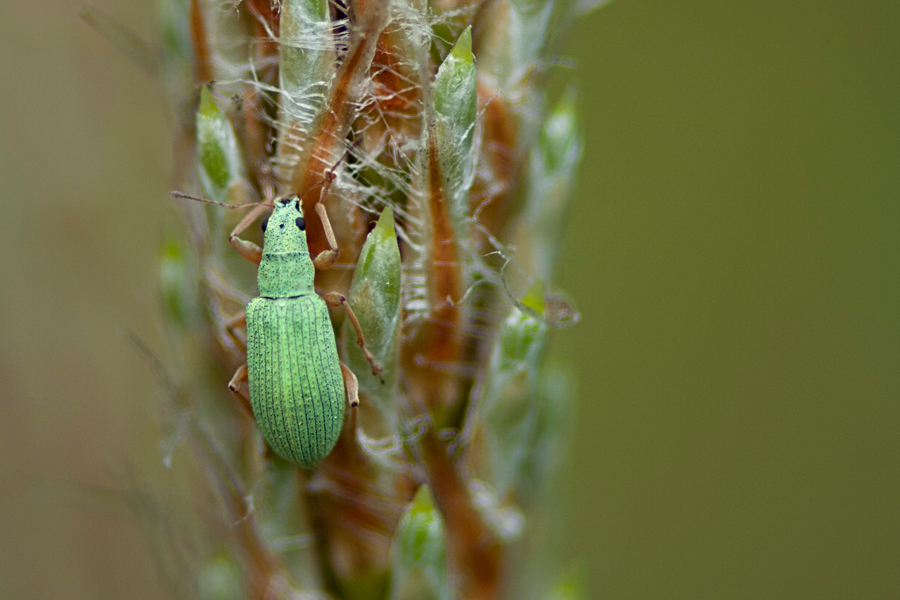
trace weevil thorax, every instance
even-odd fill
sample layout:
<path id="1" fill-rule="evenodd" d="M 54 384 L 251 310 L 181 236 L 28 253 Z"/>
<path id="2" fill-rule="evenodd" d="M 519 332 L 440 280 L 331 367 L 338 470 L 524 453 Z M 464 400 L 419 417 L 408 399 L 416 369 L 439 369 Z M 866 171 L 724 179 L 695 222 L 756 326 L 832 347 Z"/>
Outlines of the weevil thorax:
<path id="1" fill-rule="evenodd" d="M 303 218 L 299 201 L 296 196 L 276 200 L 273 212 L 264 224 L 264 237 L 263 254 L 258 273 L 258 285 L 260 296 L 270 298 L 281 298 L 294 297 L 314 293 L 314 283 L 315 269 L 309 254 Z"/>

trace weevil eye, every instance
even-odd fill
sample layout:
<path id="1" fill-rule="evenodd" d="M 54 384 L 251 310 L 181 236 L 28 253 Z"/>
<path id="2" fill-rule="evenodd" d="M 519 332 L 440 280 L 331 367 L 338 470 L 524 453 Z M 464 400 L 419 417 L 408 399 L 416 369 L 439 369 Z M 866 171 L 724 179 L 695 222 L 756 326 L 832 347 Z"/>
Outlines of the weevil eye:
<path id="1" fill-rule="evenodd" d="M 300 202 L 298 198 L 295 204 L 295 208 L 297 211 L 302 213 Z"/>
<path id="2" fill-rule="evenodd" d="M 305 230 L 305 221 L 302 217 L 298 217 L 295 222 L 297 226 L 301 231 Z"/>
<path id="3" fill-rule="evenodd" d="M 261 224 L 262 231 L 265 232 L 267 227 L 268 219 L 268 218 L 264 220 L 263 220 Z"/>

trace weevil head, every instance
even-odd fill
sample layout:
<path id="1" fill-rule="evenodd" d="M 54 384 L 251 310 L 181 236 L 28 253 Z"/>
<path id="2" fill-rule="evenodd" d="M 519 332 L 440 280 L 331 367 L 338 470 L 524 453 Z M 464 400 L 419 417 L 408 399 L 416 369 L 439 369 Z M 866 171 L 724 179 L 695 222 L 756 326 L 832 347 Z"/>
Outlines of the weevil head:
<path id="1" fill-rule="evenodd" d="M 258 271 L 258 286 L 261 296 L 271 298 L 285 298 L 313 293 L 315 270 L 309 254 L 303 217 L 299 199 L 295 196 L 289 196 L 277 200 L 273 211 L 267 220 L 263 222 L 264 238 L 263 256 Z"/>
<path id="2" fill-rule="evenodd" d="M 279 198 L 275 203 L 275 208 L 267 220 L 263 222 L 264 240 L 264 253 L 274 253 L 300 252 L 308 255 L 308 249 L 305 228 L 305 222 L 303 217 L 299 198 L 295 195 Z"/>

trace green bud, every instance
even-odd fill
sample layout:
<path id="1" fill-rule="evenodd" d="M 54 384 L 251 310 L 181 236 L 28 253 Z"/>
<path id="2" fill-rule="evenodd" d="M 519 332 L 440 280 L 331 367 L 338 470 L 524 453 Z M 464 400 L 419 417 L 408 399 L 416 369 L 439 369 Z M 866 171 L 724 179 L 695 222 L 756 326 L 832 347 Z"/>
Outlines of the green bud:
<path id="1" fill-rule="evenodd" d="M 361 251 L 350 289 L 349 300 L 364 332 L 367 347 L 384 368 L 382 375 L 384 382 L 372 375 L 369 364 L 358 344 L 355 329 L 345 320 L 343 339 L 343 350 L 348 364 L 358 377 L 361 391 L 367 394 L 367 399 L 374 402 L 390 431 L 396 431 L 397 406 L 396 387 L 398 364 L 398 333 L 400 314 L 401 259 L 394 225 L 393 210 L 388 206 L 382 213 L 375 228 L 369 233 Z"/>
<path id="2" fill-rule="evenodd" d="M 569 86 L 565 91 L 547 116 L 540 135 L 538 150 L 543 169 L 546 173 L 550 174 L 575 164 L 580 159 L 582 143 L 577 113 L 577 91 L 574 86 Z"/>
<path id="3" fill-rule="evenodd" d="M 467 27 L 459 37 L 453 49 L 438 69 L 434 85 L 434 104 L 436 112 L 454 125 L 457 130 L 464 132 L 474 123 L 476 110 L 476 97 L 474 56 L 472 52 L 472 44 L 471 27 Z"/>
<path id="4" fill-rule="evenodd" d="M 467 27 L 459 37 L 454 48 L 441 65 L 435 78 L 433 99 L 435 111 L 434 135 L 446 191 L 450 206 L 450 213 L 459 239 L 467 237 L 464 222 L 469 213 L 469 192 L 474 176 L 475 154 L 473 145 L 477 104 L 476 73 L 472 50 L 471 27 Z"/>
<path id="5" fill-rule="evenodd" d="M 208 86 L 204 86 L 201 91 L 200 106 L 196 116 L 197 146 L 197 153 L 199 164 L 199 174 L 204 193 L 210 199 L 220 202 L 229 202 L 232 189 L 240 185 L 243 177 L 243 166 L 240 150 L 230 122 L 219 109 Z"/>
<path id="6" fill-rule="evenodd" d="M 418 490 L 412 502 L 407 508 L 398 525 L 391 545 L 392 579 L 391 600 L 451 600 L 451 588 L 448 583 L 447 574 L 444 523 L 439 511 L 435 508 L 429 488 L 424 484 Z"/>
<path id="7" fill-rule="evenodd" d="M 542 297 L 543 283 L 538 281 L 524 298 L 522 308 L 514 307 L 503 323 L 491 354 L 487 380 L 482 394 L 483 400 L 482 408 L 493 483 L 499 498 L 504 498 L 519 477 L 531 443 L 537 414 L 536 375 L 546 339 L 548 326 L 542 317 Z"/>
<path id="8" fill-rule="evenodd" d="M 198 583 L 198 597 L 203 600 L 238 600 L 245 597 L 241 575 L 238 566 L 232 561 L 224 557 L 217 557 L 208 562 L 200 573 Z"/>
<path id="9" fill-rule="evenodd" d="M 525 203 L 525 218 L 533 234 L 531 254 L 534 262 L 535 273 L 538 277 L 548 280 L 552 279 L 565 215 L 571 195 L 575 174 L 580 163 L 583 145 L 576 111 L 577 95 L 574 87 L 569 87 L 547 117 L 542 127 L 538 143 L 532 153 L 527 178 L 527 193 Z"/>
<path id="10" fill-rule="evenodd" d="M 193 275 L 188 264 L 186 253 L 182 239 L 166 231 L 160 254 L 160 262 L 159 266 L 161 299 L 164 312 L 179 329 L 184 328 L 190 324 L 196 299 L 192 282 Z"/>

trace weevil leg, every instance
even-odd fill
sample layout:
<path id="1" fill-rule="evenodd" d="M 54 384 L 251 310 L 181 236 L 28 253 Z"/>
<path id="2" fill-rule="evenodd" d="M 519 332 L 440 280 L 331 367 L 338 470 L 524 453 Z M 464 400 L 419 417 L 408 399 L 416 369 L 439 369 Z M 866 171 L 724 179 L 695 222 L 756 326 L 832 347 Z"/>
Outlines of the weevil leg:
<path id="1" fill-rule="evenodd" d="M 243 326 L 246 326 L 246 310 L 242 310 L 226 321 L 226 326 L 230 331 Z"/>
<path id="2" fill-rule="evenodd" d="M 378 377 L 383 368 L 378 362 L 365 345 L 365 340 L 359 322 L 347 300 L 344 296 L 336 292 L 329 292 L 322 297 L 328 305 L 335 307 L 343 305 L 350 320 L 357 334 L 357 342 L 371 366 L 373 375 Z"/>
<path id="3" fill-rule="evenodd" d="M 236 329 L 243 326 L 246 326 L 246 311 L 242 310 L 229 319 L 225 323 L 225 329 L 226 333 L 237 346 L 246 352 L 246 343 L 236 335 Z"/>
<path id="4" fill-rule="evenodd" d="M 242 384 L 248 381 L 248 368 L 246 362 L 237 369 L 228 385 L 230 391 L 232 391 L 238 398 L 243 406 L 251 416 L 253 415 L 252 406 L 250 400 L 242 393 L 241 388 Z"/>
<path id="5" fill-rule="evenodd" d="M 339 253 L 337 242 L 329 219 L 324 205 L 322 202 L 324 196 L 315 204 L 315 210 L 321 221 L 329 248 L 318 254 L 313 261 L 317 270 L 325 270 L 331 268 L 335 263 L 338 257 Z M 325 187 L 331 186 L 327 183 Z"/>
<path id="6" fill-rule="evenodd" d="M 262 249 L 254 243 L 243 239 L 238 236 L 250 226 L 261 214 L 270 209 L 268 205 L 259 204 L 241 220 L 231 233 L 229 237 L 229 244 L 242 256 L 248 260 L 256 264 L 260 264 L 262 257 Z"/>
<path id="7" fill-rule="evenodd" d="M 259 179 L 262 193 L 265 203 L 258 205 L 240 221 L 229 236 L 229 243 L 241 256 L 256 264 L 261 263 L 262 250 L 258 245 L 237 237 L 244 231 L 264 212 L 272 207 L 274 195 L 274 187 L 272 175 L 270 169 L 266 164 L 260 168 Z"/>
<path id="8" fill-rule="evenodd" d="M 354 408 L 358 406 L 359 402 L 359 394 L 358 396 L 359 386 L 358 381 L 354 373 L 342 362 L 340 362 L 341 371 L 347 393 L 347 398 L 350 406 Z"/>
<path id="9" fill-rule="evenodd" d="M 237 237 L 265 211 L 272 208 L 270 199 L 263 203 L 231 204 L 209 200 L 172 190 L 171 195 L 177 198 L 182 198 L 232 209 L 237 209 L 253 205 L 254 209 L 246 215 L 230 234 L 229 242 L 240 255 L 257 264 L 261 263 L 262 251 L 256 244 Z"/>
<path id="10" fill-rule="evenodd" d="M 359 142 L 359 140 L 348 147 L 334 165 L 325 172 L 318 200 L 314 207 L 317 214 L 320 218 L 329 248 L 318 254 L 313 261 L 317 270 L 325 270 L 331 268 L 335 263 L 339 255 L 339 249 L 324 203 L 337 176 L 336 169 L 347 157 Z"/>
<path id="11" fill-rule="evenodd" d="M 248 367 L 246 363 L 244 363 L 236 370 L 228 385 L 229 388 L 233 393 L 239 390 L 241 384 L 248 381 Z"/>

